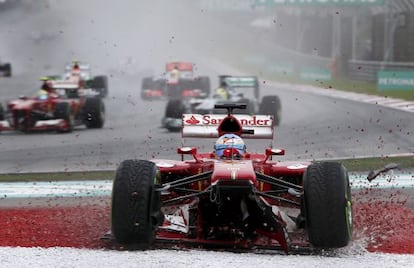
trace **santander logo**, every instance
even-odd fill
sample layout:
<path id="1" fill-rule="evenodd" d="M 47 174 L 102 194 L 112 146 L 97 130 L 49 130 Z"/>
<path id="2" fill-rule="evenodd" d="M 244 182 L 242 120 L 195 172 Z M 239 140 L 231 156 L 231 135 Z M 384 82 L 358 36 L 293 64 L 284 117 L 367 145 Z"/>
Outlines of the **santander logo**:
<path id="1" fill-rule="evenodd" d="M 185 121 L 186 123 L 191 125 L 195 125 L 199 123 L 200 123 L 200 121 L 196 119 L 194 115 L 192 115 L 190 119 L 189 117 L 189 119 Z"/>
<path id="2" fill-rule="evenodd" d="M 218 125 L 222 122 L 225 117 L 224 115 L 208 115 L 210 114 L 202 115 L 196 114 L 192 114 L 185 117 L 184 120 L 185 124 L 190 125 L 214 126 Z M 242 126 L 259 126 L 272 127 L 272 120 L 270 116 L 262 115 L 236 115 L 235 117 L 237 118 Z"/>

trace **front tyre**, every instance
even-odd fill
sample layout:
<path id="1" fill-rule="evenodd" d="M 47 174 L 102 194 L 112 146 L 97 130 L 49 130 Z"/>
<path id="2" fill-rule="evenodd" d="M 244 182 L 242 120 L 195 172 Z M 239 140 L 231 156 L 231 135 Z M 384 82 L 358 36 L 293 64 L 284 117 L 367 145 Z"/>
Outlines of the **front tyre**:
<path id="1" fill-rule="evenodd" d="M 103 75 L 101 75 L 93 78 L 92 84 L 92 88 L 98 92 L 100 97 L 104 98 L 107 97 L 108 93 L 108 77 Z"/>
<path id="2" fill-rule="evenodd" d="M 12 67 L 10 63 L 7 63 L 2 66 L 0 66 L 0 67 L 3 71 L 4 75 L 4 77 L 11 77 L 12 75 Z"/>
<path id="3" fill-rule="evenodd" d="M 347 170 L 341 163 L 333 162 L 317 162 L 309 165 L 304 175 L 304 205 L 307 229 L 310 243 L 316 247 L 323 248 L 337 248 L 346 246 L 352 238 L 352 208 L 351 195 Z"/>
<path id="4" fill-rule="evenodd" d="M 83 121 L 87 127 L 88 128 L 102 128 L 104 124 L 105 120 L 105 106 L 103 100 L 100 98 L 87 98 L 83 109 Z"/>
<path id="5" fill-rule="evenodd" d="M 0 102 L 0 121 L 6 120 L 5 119 L 5 114 L 4 109 L 2 104 Z"/>
<path id="6" fill-rule="evenodd" d="M 70 103 L 66 102 L 60 102 L 62 103 L 57 103 L 55 109 L 54 113 L 54 117 L 57 119 L 63 119 L 65 122 L 65 127 L 62 128 L 57 131 L 62 133 L 67 132 L 72 132 L 74 127 L 74 117 Z"/>
<path id="7" fill-rule="evenodd" d="M 126 160 L 121 163 L 116 172 L 116 176 L 113 185 L 111 211 L 112 232 L 117 242 L 124 244 L 133 244 L 136 248 L 144 250 L 149 248 L 155 240 L 155 233 L 157 228 L 163 221 L 164 217 L 161 211 L 161 204 L 160 193 L 154 190 L 157 180 L 158 169 L 154 163 L 146 160 Z"/>

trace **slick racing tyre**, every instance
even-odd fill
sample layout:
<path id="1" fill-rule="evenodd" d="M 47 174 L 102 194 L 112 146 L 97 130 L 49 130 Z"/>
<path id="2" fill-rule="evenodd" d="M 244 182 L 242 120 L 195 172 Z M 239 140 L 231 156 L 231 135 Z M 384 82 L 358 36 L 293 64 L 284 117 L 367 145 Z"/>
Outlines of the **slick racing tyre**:
<path id="1" fill-rule="evenodd" d="M 242 104 L 246 104 L 246 109 L 236 109 L 234 110 L 234 114 L 247 114 L 251 115 L 255 114 L 256 109 L 256 105 L 255 102 L 246 98 L 244 98 L 238 101 L 238 103 Z M 223 112 L 224 111 L 220 112 L 223 113 Z"/>
<path id="2" fill-rule="evenodd" d="M 122 244 L 133 244 L 136 249 L 148 249 L 155 240 L 155 233 L 158 226 L 163 222 L 164 216 L 161 210 L 161 203 L 160 192 L 154 191 L 154 188 L 157 183 L 157 179 L 158 169 L 154 163 L 146 160 L 126 160 L 121 163 L 116 172 L 116 176 L 113 184 L 111 208 L 111 229 L 116 241 Z"/>
<path id="3" fill-rule="evenodd" d="M 55 107 L 54 116 L 57 119 L 64 119 L 67 125 L 66 127 L 58 130 L 58 132 L 70 132 L 73 130 L 74 126 L 74 118 L 70 104 L 71 103 L 65 102 L 61 102 L 63 103 L 57 103 Z"/>
<path id="4" fill-rule="evenodd" d="M 264 115 L 273 115 L 274 119 L 274 125 L 277 126 L 280 124 L 281 116 L 281 102 L 279 97 L 277 96 L 264 96 L 262 99 L 259 110 L 259 114 Z"/>
<path id="5" fill-rule="evenodd" d="M 105 98 L 103 97 L 107 97 L 108 93 L 108 80 L 107 76 L 97 76 L 93 78 L 92 87 L 92 88 L 98 92 L 100 97 Z"/>
<path id="6" fill-rule="evenodd" d="M 348 174 L 346 169 L 341 163 L 333 162 L 317 162 L 309 165 L 304 175 L 304 211 L 309 240 L 312 245 L 319 248 L 337 248 L 346 246 L 352 238 L 352 208 L 351 197 Z"/>
<path id="7" fill-rule="evenodd" d="M 3 71 L 4 77 L 11 77 L 12 75 L 12 68 L 10 63 L 6 63 L 2 66 L 0 66 L 0 70 Z"/>
<path id="8" fill-rule="evenodd" d="M 0 121 L 3 121 L 5 118 L 3 105 L 0 103 Z"/>
<path id="9" fill-rule="evenodd" d="M 186 107 L 182 100 L 178 99 L 173 99 L 168 101 L 167 106 L 166 104 L 165 116 L 163 119 L 163 126 L 169 131 L 177 131 L 181 130 L 181 124 L 176 125 L 178 124 L 171 123 L 171 122 L 182 119 L 182 115 L 187 111 Z"/>
<path id="10" fill-rule="evenodd" d="M 197 79 L 198 84 L 199 82 L 199 87 L 202 91 L 203 92 L 205 97 L 208 97 L 210 94 L 211 89 L 210 82 L 210 78 L 207 76 L 202 76 L 198 78 Z"/>
<path id="11" fill-rule="evenodd" d="M 151 77 L 145 77 L 142 79 L 141 92 L 141 99 L 146 100 L 152 99 L 151 98 L 146 96 L 144 92 L 144 90 L 150 90 L 154 89 L 154 85 L 153 78 Z"/>
<path id="12" fill-rule="evenodd" d="M 100 98 L 87 98 L 83 109 L 83 119 L 84 123 L 87 127 L 88 128 L 102 128 L 104 124 L 105 120 L 105 106 L 103 100 Z"/>

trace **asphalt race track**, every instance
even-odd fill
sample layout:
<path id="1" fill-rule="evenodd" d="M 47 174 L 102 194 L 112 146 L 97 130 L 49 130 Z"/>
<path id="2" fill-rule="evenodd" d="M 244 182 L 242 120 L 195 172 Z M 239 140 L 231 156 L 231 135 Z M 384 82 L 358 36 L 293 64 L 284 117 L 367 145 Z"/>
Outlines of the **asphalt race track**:
<path id="1" fill-rule="evenodd" d="M 171 6 L 168 12 L 158 5 L 167 5 L 166 1 L 155 1 L 151 4 L 134 4 L 141 7 L 133 12 L 121 4 L 111 9 L 103 9 L 101 16 L 88 14 L 88 9 L 103 1 L 88 1 L 80 12 L 69 3 L 50 0 L 50 5 L 44 6 L 37 5 L 8 11 L 1 26 L 1 39 L 8 42 L 1 44 L 0 52 L 15 56 L 13 64 L 16 75 L 10 79 L 0 79 L 1 101 L 35 93 L 39 85 L 38 76 L 59 72 L 65 63 L 73 59 L 84 59 L 92 64 L 94 73 L 104 73 L 110 76 L 108 97 L 105 101 L 107 116 L 104 129 L 87 130 L 82 128 L 68 134 L 44 133 L 29 134 L 4 132 L 0 137 L 1 152 L 0 159 L 1 173 L 26 171 L 112 169 L 121 161 L 128 158 L 176 157 L 175 150 L 181 143 L 180 133 L 169 133 L 159 127 L 165 108 L 165 102 L 143 102 L 139 96 L 141 77 L 149 72 L 161 72 L 165 61 L 178 58 L 191 60 L 197 64 L 199 73 L 210 75 L 215 87 L 218 74 L 243 73 L 220 59 L 219 47 L 224 52 L 230 48 L 220 46 L 214 39 L 236 30 L 230 25 L 230 29 L 218 28 L 218 21 L 211 22 L 208 15 L 190 5 L 177 7 Z M 376 156 L 414 152 L 414 117 L 409 113 L 373 105 L 293 91 L 286 85 L 267 86 L 264 80 L 262 94 L 278 94 L 282 101 L 282 121 L 276 132 L 274 146 L 285 148 L 287 153 L 284 158 L 289 160 L 363 156 Z M 186 145 L 201 144 L 201 149 L 211 150 L 214 140 L 196 141 L 187 140 Z M 249 151 L 263 151 L 268 142 L 247 142 Z M 103 19 L 106 12 L 125 15 L 113 21 Z M 207 21 L 202 29 L 203 35 L 192 29 Z M 233 45 L 245 40 L 236 33 Z M 177 19 L 177 13 L 187 15 Z M 152 25 L 151 31 L 144 25 Z M 62 16 L 63 12 L 72 16 Z"/>

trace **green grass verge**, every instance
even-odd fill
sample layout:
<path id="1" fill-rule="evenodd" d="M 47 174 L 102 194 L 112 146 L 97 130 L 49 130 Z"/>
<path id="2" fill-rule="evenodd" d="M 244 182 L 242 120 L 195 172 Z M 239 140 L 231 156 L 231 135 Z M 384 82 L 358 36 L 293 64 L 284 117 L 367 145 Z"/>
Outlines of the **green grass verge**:
<path id="1" fill-rule="evenodd" d="M 0 182 L 10 182 L 23 181 L 21 182 L 30 181 L 60 181 L 83 180 L 112 180 L 115 175 L 115 171 L 79 171 L 81 172 L 75 171 L 77 172 L 52 172 L 30 173 L 18 173 L 0 174 Z"/>
<path id="2" fill-rule="evenodd" d="M 327 89 L 334 89 L 348 92 L 352 92 L 365 94 L 379 96 L 401 99 L 410 101 L 414 101 L 414 90 L 385 90 L 379 91 L 376 87 L 376 83 L 359 81 L 352 80 L 344 78 L 336 78 L 329 81 L 305 81 L 301 80 L 298 76 L 289 76 L 277 75 L 259 72 L 263 78 L 273 81 L 283 82 L 297 84 L 305 84 Z"/>
<path id="3" fill-rule="evenodd" d="M 23 182 L 28 181 L 60 181 L 83 180 L 112 180 L 115 175 L 115 171 L 83 171 L 79 172 L 62 172 L 26 173 L 0 174 L 0 182 L 15 182 L 19 181 Z M 414 170 L 414 156 L 404 156 L 400 157 L 369 158 L 359 159 L 331 160 L 341 162 L 351 172 L 356 172 L 360 171 L 363 172 L 381 168 L 390 163 L 398 163 L 401 169 L 407 169 Z"/>
<path id="4" fill-rule="evenodd" d="M 402 156 L 400 157 L 392 157 L 376 158 L 352 159 L 340 160 L 349 171 L 367 171 L 381 168 L 390 163 L 398 163 L 401 169 L 410 169 L 410 170 L 414 169 L 414 156 Z"/>
<path id="5" fill-rule="evenodd" d="M 378 91 L 376 88 L 376 84 L 367 82 L 357 81 L 346 79 L 334 79 L 331 81 L 323 81 L 310 83 L 313 85 L 325 88 L 332 88 L 340 90 L 349 92 L 353 92 L 379 96 L 395 98 L 407 100 L 414 101 L 414 90 L 390 90 Z"/>
<path id="6" fill-rule="evenodd" d="M 352 80 L 348 78 L 341 77 L 335 78 L 329 81 L 306 81 L 301 79 L 299 73 L 295 71 L 289 74 L 273 73 L 266 69 L 266 65 L 255 63 L 248 63 L 243 60 L 245 53 L 241 50 L 236 49 L 223 56 L 223 57 L 235 67 L 240 70 L 253 75 L 256 75 L 265 80 L 275 81 L 283 83 L 288 83 L 306 85 L 310 85 L 328 89 L 331 88 L 343 91 L 345 91 L 380 96 L 395 98 L 411 101 L 414 101 L 414 90 L 387 90 L 379 91 L 376 87 L 376 83 Z"/>

